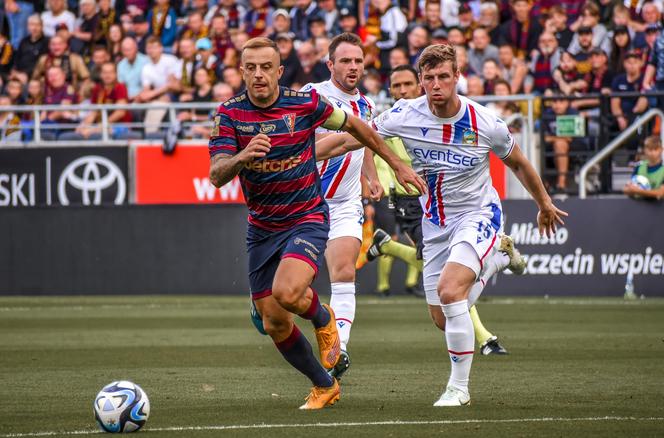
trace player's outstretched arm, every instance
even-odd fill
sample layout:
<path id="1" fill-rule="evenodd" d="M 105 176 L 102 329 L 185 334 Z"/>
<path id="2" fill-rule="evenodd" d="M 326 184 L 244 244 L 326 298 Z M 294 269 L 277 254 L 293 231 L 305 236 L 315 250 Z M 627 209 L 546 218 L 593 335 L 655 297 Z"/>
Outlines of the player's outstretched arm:
<path id="1" fill-rule="evenodd" d="M 245 164 L 252 162 L 255 158 L 263 158 L 270 150 L 271 145 L 269 137 L 264 134 L 257 134 L 249 143 L 246 148 L 234 155 L 222 154 L 215 155 L 211 158 L 210 171 L 209 175 L 211 183 L 218 188 L 229 182 L 236 176 L 237 176 Z"/>
<path id="2" fill-rule="evenodd" d="M 354 150 L 360 149 L 363 145 L 348 133 L 333 133 L 317 139 L 315 143 L 316 159 L 318 162 L 339 156 Z"/>
<path id="3" fill-rule="evenodd" d="M 398 158 L 389 148 L 385 143 L 381 136 L 358 118 L 353 116 L 348 116 L 347 121 L 343 128 L 363 145 L 367 147 L 383 158 L 390 167 L 394 170 L 397 180 L 405 189 L 408 193 L 412 193 L 412 189 L 407 184 L 411 184 L 421 193 L 426 193 L 426 184 L 417 174 L 414 170 Z"/>
<path id="4" fill-rule="evenodd" d="M 557 224 L 564 225 L 563 216 L 569 216 L 567 213 L 555 207 L 542 182 L 536 171 L 522 152 L 518 144 L 515 143 L 511 153 L 503 159 L 504 163 L 511 169 L 522 184 L 526 188 L 533 198 L 539 209 L 537 218 L 540 235 L 545 234 L 550 237 L 554 235 L 556 231 Z"/>

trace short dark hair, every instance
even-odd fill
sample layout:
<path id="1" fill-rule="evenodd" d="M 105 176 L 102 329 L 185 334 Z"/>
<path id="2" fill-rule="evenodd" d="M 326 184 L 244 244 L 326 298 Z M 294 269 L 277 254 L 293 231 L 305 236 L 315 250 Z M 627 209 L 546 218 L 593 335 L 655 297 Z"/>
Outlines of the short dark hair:
<path id="1" fill-rule="evenodd" d="M 359 36 L 355 34 L 349 32 L 345 32 L 341 34 L 334 37 L 331 41 L 329 47 L 328 54 L 330 60 L 334 61 L 334 57 L 336 50 L 341 43 L 346 43 L 362 48 L 362 42 Z"/>
<path id="2" fill-rule="evenodd" d="M 400 65 L 391 70 L 390 74 L 389 75 L 390 79 L 393 74 L 398 72 L 407 71 L 411 72 L 414 76 L 417 84 L 418 82 L 419 84 L 419 76 L 416 69 L 411 65 L 409 64 L 403 64 L 405 65 Z"/>
<path id="3" fill-rule="evenodd" d="M 152 35 L 148 37 L 146 41 L 146 46 L 152 44 L 158 44 L 163 47 L 163 44 L 160 38 L 154 35 Z"/>

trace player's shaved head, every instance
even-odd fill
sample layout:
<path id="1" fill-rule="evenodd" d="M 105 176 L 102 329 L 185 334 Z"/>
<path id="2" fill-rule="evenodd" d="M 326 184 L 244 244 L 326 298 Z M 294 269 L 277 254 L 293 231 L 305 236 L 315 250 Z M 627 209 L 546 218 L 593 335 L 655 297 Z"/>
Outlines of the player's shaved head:
<path id="1" fill-rule="evenodd" d="M 249 40 L 243 45 L 241 53 L 243 55 L 245 51 L 249 49 L 270 48 L 274 50 L 277 55 L 279 55 L 279 51 L 276 42 L 268 38 L 262 37 L 256 37 L 258 38 L 253 38 Z"/>

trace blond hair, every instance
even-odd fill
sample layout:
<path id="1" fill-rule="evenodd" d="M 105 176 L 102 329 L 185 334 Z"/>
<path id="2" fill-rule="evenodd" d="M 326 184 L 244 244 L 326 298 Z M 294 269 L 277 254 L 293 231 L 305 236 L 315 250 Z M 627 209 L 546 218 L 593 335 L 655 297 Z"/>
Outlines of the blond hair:
<path id="1" fill-rule="evenodd" d="M 417 63 L 418 72 L 422 73 L 424 69 L 434 68 L 445 62 L 451 62 L 453 70 L 455 74 L 458 69 L 456 54 L 456 50 L 452 45 L 446 44 L 440 44 L 436 45 L 431 45 L 424 49 Z"/>

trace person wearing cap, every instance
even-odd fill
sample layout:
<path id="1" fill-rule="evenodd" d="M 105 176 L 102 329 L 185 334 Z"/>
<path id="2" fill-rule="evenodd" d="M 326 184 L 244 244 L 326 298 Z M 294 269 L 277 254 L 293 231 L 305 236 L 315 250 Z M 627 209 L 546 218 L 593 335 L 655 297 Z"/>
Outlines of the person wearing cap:
<path id="1" fill-rule="evenodd" d="M 142 54 L 146 54 L 146 46 L 147 40 L 149 36 L 149 24 L 146 18 L 143 14 L 139 14 L 132 18 L 132 31 L 129 35 L 133 37 L 137 43 L 138 49 Z"/>
<path id="2" fill-rule="evenodd" d="M 276 42 L 276 37 L 280 34 L 290 33 L 291 21 L 290 16 L 286 10 L 282 8 L 275 10 L 272 14 L 272 26 L 273 32 L 267 37 Z"/>
<path id="3" fill-rule="evenodd" d="M 619 75 L 615 77 L 610 88 L 614 92 L 641 92 L 644 80 L 642 73 L 643 62 L 640 51 L 632 50 L 626 54 L 624 62 L 625 73 Z M 615 118 L 618 130 L 623 132 L 636 118 L 636 117 L 648 109 L 648 103 L 646 97 L 641 96 L 637 97 L 611 97 L 611 113 Z"/>
<path id="4" fill-rule="evenodd" d="M 662 29 L 660 24 L 650 24 L 646 26 L 645 33 L 645 43 L 642 48 L 644 57 L 643 55 L 644 62 L 647 62 L 654 47 L 658 37 L 660 34 Z"/>
<path id="5" fill-rule="evenodd" d="M 195 66 L 195 70 L 203 68 L 208 72 L 208 74 L 213 81 L 221 76 L 224 66 L 223 60 L 221 60 L 215 55 L 212 41 L 208 38 L 202 38 L 197 40 L 195 44 L 196 53 L 195 57 L 196 61 Z"/>
<path id="6" fill-rule="evenodd" d="M 458 22 L 457 27 L 465 34 L 468 39 L 472 38 L 473 31 L 478 27 L 478 23 L 475 22 L 474 16 L 471 8 L 468 3 L 462 3 L 459 7 L 458 18 Z"/>
<path id="7" fill-rule="evenodd" d="M 328 37 L 327 30 L 326 31 L 325 21 L 322 16 L 316 15 L 310 17 L 308 21 L 309 31 L 310 36 L 313 41 L 318 38 Z"/>
<path id="8" fill-rule="evenodd" d="M 592 2 L 588 2 L 582 7 L 581 14 L 576 23 L 572 24 L 570 28 L 576 31 L 568 48 L 569 51 L 576 55 L 584 51 L 589 56 L 591 50 L 595 47 L 601 48 L 608 52 L 610 49 L 610 39 L 606 27 L 599 22 L 600 18 L 600 11 L 598 6 Z"/>
<path id="9" fill-rule="evenodd" d="M 524 59 L 537 47 L 538 38 L 543 30 L 538 21 L 530 19 L 530 15 L 533 5 L 531 0 L 511 0 L 510 4 L 512 12 L 512 18 L 501 25 L 499 34 L 501 35 L 502 39 L 500 43 L 506 42 L 516 48 L 517 57 Z"/>
<path id="10" fill-rule="evenodd" d="M 293 35 L 289 33 L 281 33 L 276 36 L 275 40 L 280 56 L 281 64 L 284 68 L 283 74 L 279 80 L 279 84 L 290 88 L 295 81 L 298 72 L 301 68 L 300 63 L 294 48 L 293 39 Z"/>
<path id="11" fill-rule="evenodd" d="M 350 9 L 346 8 L 342 8 L 340 11 L 339 19 L 340 33 L 346 32 L 351 33 L 357 34 L 358 30 L 358 19 L 356 15 L 352 13 Z"/>
<path id="12" fill-rule="evenodd" d="M 593 43 L 593 31 L 591 27 L 581 26 L 575 35 L 576 41 L 575 50 L 571 50 L 575 42 L 573 41 L 568 51 L 573 54 L 577 62 L 577 69 L 581 74 L 585 74 L 589 72 L 591 68 L 590 63 L 590 54 L 594 48 Z"/>
<path id="13" fill-rule="evenodd" d="M 49 10 L 44 11 L 41 15 L 45 35 L 49 38 L 55 36 L 57 26 L 62 23 L 66 25 L 70 32 L 74 30 L 76 22 L 76 18 L 74 14 L 67 10 L 65 0 L 48 0 Z"/>
<path id="14" fill-rule="evenodd" d="M 441 44 L 447 44 L 448 42 L 448 32 L 444 29 L 436 29 L 431 35 L 431 43 L 432 45 Z"/>

